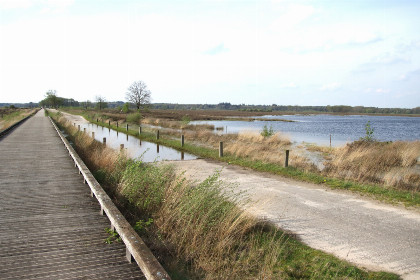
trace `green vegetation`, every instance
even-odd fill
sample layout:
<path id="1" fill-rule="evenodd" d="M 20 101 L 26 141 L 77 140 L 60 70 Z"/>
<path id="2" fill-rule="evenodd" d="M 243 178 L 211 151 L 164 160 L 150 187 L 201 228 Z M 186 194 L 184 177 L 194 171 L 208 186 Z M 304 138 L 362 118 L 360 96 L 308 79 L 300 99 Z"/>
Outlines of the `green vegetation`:
<path id="1" fill-rule="evenodd" d="M 65 122 L 61 121 L 59 125 L 65 128 L 75 144 L 78 152 L 93 172 L 103 184 L 111 195 L 117 199 L 117 204 L 148 245 L 161 260 L 173 279 L 392 279 L 400 279 L 397 275 L 381 272 L 370 272 L 356 267 L 331 255 L 312 249 L 265 221 L 259 220 L 242 210 L 243 202 L 233 190 L 219 179 L 218 172 L 200 183 L 192 185 L 183 178 L 175 175 L 170 165 L 146 164 L 138 160 L 129 159 L 104 146 Z M 114 238 L 112 232 L 107 232 Z"/>
<path id="2" fill-rule="evenodd" d="M 114 242 L 121 242 L 121 238 L 117 232 L 116 231 L 109 228 L 105 228 L 105 232 L 107 232 L 109 236 L 105 239 L 105 243 L 110 244 L 112 244 Z"/>
<path id="3" fill-rule="evenodd" d="M 275 134 L 273 129 L 271 124 L 269 128 L 267 125 L 264 125 L 262 130 L 260 134 L 264 137 L 270 137 L 274 135 Z"/>
<path id="4" fill-rule="evenodd" d="M 369 142 L 374 141 L 374 131 L 373 127 L 371 127 L 370 121 L 368 121 L 365 126 L 365 129 L 366 135 L 363 137 L 359 139 L 363 141 L 367 141 Z"/>
<path id="5" fill-rule="evenodd" d="M 36 109 L 30 109 L 16 108 L 12 105 L 8 108 L 0 108 L 0 130 L 3 130 L 9 127 L 23 119 L 28 116 L 36 112 Z"/>

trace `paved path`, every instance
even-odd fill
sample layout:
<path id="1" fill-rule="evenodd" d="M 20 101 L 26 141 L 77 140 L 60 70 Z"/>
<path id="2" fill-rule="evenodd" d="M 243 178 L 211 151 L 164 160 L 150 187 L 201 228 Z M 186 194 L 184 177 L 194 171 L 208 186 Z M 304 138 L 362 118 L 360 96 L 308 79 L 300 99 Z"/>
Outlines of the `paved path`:
<path id="1" fill-rule="evenodd" d="M 129 264 L 125 257 L 125 246 L 121 243 L 106 244 L 104 241 L 108 236 L 104 229 L 110 226 L 108 219 L 104 216 L 99 215 L 100 206 L 90 195 L 90 191 L 83 181 L 49 120 L 41 111 L 0 141 L 0 280 L 11 279 L 145 279 L 136 263 Z"/>
<path id="2" fill-rule="evenodd" d="M 252 200 L 259 201 L 251 211 L 258 215 L 263 216 L 275 222 L 282 228 L 297 233 L 300 238 L 311 247 L 332 253 L 342 258 L 371 269 L 391 271 L 402 275 L 407 279 L 420 279 L 420 215 L 418 211 L 409 211 L 405 209 L 391 206 L 367 199 L 347 192 L 333 191 L 318 185 L 304 183 L 277 176 L 260 173 L 234 166 L 207 160 L 173 162 L 179 170 L 186 170 L 186 176 L 198 180 L 202 180 L 217 170 L 223 169 L 220 177 L 225 181 L 237 184 L 237 189 L 246 190 Z"/>

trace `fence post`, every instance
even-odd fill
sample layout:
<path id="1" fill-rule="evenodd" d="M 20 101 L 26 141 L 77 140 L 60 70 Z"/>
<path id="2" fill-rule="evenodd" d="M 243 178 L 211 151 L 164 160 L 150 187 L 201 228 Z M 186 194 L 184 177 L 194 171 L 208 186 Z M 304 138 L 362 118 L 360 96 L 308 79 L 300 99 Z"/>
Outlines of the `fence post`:
<path id="1" fill-rule="evenodd" d="M 92 132 L 92 138 L 95 138 L 95 132 Z"/>
<path id="2" fill-rule="evenodd" d="M 124 144 L 120 144 L 120 150 L 123 150 L 124 148 Z"/>
<path id="3" fill-rule="evenodd" d="M 104 137 L 103 140 L 103 144 L 106 145 L 106 137 Z"/>
<path id="4" fill-rule="evenodd" d="M 111 121 L 109 119 L 108 123 L 109 127 L 111 125 Z"/>
<path id="5" fill-rule="evenodd" d="M 219 143 L 219 157 L 223 157 L 223 143 L 221 140 Z"/>
<path id="6" fill-rule="evenodd" d="M 288 167 L 289 155 L 289 150 L 286 150 L 285 165 L 285 167 Z"/>
<path id="7" fill-rule="evenodd" d="M 86 133 L 86 128 L 84 128 L 84 133 Z"/>
<path id="8" fill-rule="evenodd" d="M 98 121 L 98 117 L 96 121 L 98 124 L 99 119 Z"/>
<path id="9" fill-rule="evenodd" d="M 78 125 L 78 131 L 80 131 L 80 125 Z"/>
<path id="10" fill-rule="evenodd" d="M 117 129 L 119 127 L 118 120 L 116 123 Z"/>
<path id="11" fill-rule="evenodd" d="M 142 134 L 142 128 L 143 127 L 139 126 L 139 135 Z"/>
<path id="12" fill-rule="evenodd" d="M 330 149 L 331 147 L 331 133 L 330 135 Z"/>
<path id="13" fill-rule="evenodd" d="M 181 147 L 184 147 L 184 134 L 182 134 L 181 137 Z"/>
<path id="14" fill-rule="evenodd" d="M 127 123 L 126 125 L 126 131 L 128 131 L 128 129 L 129 125 Z"/>
<path id="15" fill-rule="evenodd" d="M 159 140 L 159 130 L 157 130 L 156 139 Z"/>

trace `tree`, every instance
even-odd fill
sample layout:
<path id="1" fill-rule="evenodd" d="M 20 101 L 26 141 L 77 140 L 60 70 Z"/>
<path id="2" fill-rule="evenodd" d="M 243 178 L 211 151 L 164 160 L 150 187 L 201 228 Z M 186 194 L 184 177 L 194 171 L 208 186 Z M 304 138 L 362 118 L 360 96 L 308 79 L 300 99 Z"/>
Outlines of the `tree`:
<path id="1" fill-rule="evenodd" d="M 143 81 L 139 80 L 130 85 L 126 94 L 126 99 L 130 102 L 135 104 L 138 110 L 142 106 L 150 103 L 150 99 L 151 93 L 147 88 L 147 86 Z"/>
<path id="2" fill-rule="evenodd" d="M 96 108 L 100 110 L 101 110 L 108 107 L 107 104 L 106 100 L 103 96 L 97 95 L 95 99 L 96 99 Z"/>
<path id="3" fill-rule="evenodd" d="M 51 107 L 56 108 L 62 104 L 63 102 L 63 98 L 57 97 L 56 92 L 55 90 L 48 90 L 45 95 L 46 97 L 39 103 L 43 106 L 47 106 Z"/>

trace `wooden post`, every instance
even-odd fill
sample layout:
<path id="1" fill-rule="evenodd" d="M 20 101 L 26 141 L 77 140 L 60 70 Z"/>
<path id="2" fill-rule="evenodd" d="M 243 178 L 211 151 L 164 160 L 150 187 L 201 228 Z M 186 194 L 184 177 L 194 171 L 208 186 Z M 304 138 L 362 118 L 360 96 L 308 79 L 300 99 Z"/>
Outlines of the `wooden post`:
<path id="1" fill-rule="evenodd" d="M 106 145 L 106 137 L 104 137 L 103 140 L 103 145 Z"/>
<path id="2" fill-rule="evenodd" d="M 84 133 L 86 133 L 86 128 L 84 128 Z"/>
<path id="3" fill-rule="evenodd" d="M 92 132 L 92 138 L 95 138 L 95 132 Z"/>
<path id="4" fill-rule="evenodd" d="M 78 131 L 80 131 L 80 125 L 78 125 Z"/>
<path id="5" fill-rule="evenodd" d="M 181 138 L 181 147 L 184 147 L 184 136 L 182 133 Z"/>
<path id="6" fill-rule="evenodd" d="M 123 150 L 124 148 L 124 144 L 120 144 L 120 150 Z"/>
<path id="7" fill-rule="evenodd" d="M 330 149 L 331 147 L 331 133 L 330 135 Z"/>
<path id="8" fill-rule="evenodd" d="M 109 119 L 108 123 L 109 127 L 111 125 L 111 121 Z"/>
<path id="9" fill-rule="evenodd" d="M 74 126 L 76 126 L 76 123 L 74 123 Z"/>
<path id="10" fill-rule="evenodd" d="M 184 153 L 185 152 L 181 151 L 181 160 L 184 160 Z"/>
<path id="11" fill-rule="evenodd" d="M 126 125 L 126 131 L 128 131 L 128 129 L 129 125 L 127 123 Z"/>
<path id="12" fill-rule="evenodd" d="M 285 167 L 288 167 L 289 155 L 289 150 L 286 150 L 285 165 Z"/>
<path id="13" fill-rule="evenodd" d="M 98 121 L 98 117 L 96 121 L 98 124 L 99 119 Z"/>
<path id="14" fill-rule="evenodd" d="M 219 157 L 223 157 L 223 143 L 221 140 L 219 143 Z"/>
<path id="15" fill-rule="evenodd" d="M 142 134 L 142 128 L 143 127 L 139 126 L 139 135 Z"/>
<path id="16" fill-rule="evenodd" d="M 157 130 L 156 139 L 159 140 L 159 130 Z"/>
<path id="17" fill-rule="evenodd" d="M 159 153 L 159 148 L 160 148 L 159 144 L 157 144 L 157 153 Z"/>
<path id="18" fill-rule="evenodd" d="M 119 125 L 118 122 L 118 120 L 116 123 L 117 129 Z"/>

